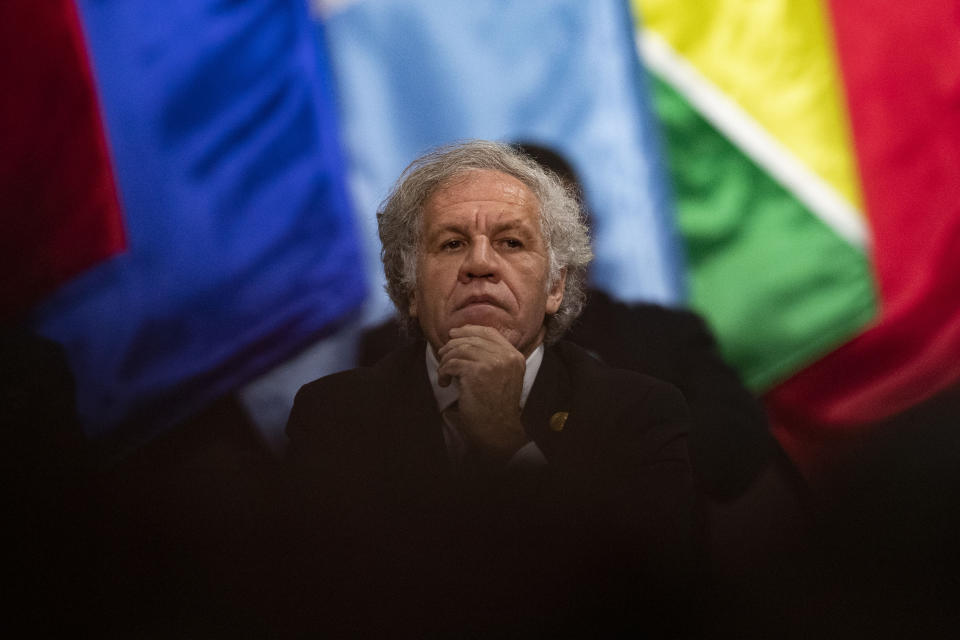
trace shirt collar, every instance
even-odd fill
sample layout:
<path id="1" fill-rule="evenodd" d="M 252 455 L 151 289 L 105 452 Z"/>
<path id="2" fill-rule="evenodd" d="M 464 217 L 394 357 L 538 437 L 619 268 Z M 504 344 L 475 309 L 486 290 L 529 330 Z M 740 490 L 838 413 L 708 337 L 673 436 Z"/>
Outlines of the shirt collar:
<path id="1" fill-rule="evenodd" d="M 438 408 L 441 412 L 459 399 L 459 389 L 458 382 L 455 378 L 447 387 L 441 387 L 438 383 L 438 369 L 439 363 L 429 343 L 426 344 L 426 366 L 427 372 Z M 541 343 L 526 360 L 526 365 L 521 394 L 520 403 L 521 409 L 525 404 L 526 400 L 532 388 L 543 359 L 544 347 Z"/>

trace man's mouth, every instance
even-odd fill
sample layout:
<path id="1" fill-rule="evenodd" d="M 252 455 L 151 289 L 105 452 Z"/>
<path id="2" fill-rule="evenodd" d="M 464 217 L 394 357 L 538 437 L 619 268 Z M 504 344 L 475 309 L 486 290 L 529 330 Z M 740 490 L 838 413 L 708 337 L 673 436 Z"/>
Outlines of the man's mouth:
<path id="1" fill-rule="evenodd" d="M 459 310 L 475 305 L 491 305 L 499 308 L 501 306 L 497 300 L 493 297 L 488 295 L 476 295 L 469 297 L 460 304 L 456 309 Z"/>

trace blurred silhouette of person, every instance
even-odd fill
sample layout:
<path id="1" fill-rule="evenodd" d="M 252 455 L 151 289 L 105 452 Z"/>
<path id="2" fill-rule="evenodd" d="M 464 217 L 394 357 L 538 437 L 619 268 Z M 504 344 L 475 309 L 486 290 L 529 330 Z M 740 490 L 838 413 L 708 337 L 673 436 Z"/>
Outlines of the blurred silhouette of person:
<path id="1" fill-rule="evenodd" d="M 83 627 L 88 601 L 84 596 L 92 574 L 88 557 L 89 529 L 86 509 L 87 447 L 76 412 L 74 394 L 74 380 L 61 346 L 18 325 L 5 324 L 0 331 L 0 488 L 3 496 L 4 524 L 3 601 L 10 609 L 4 620 L 34 633 L 75 631 Z"/>
<path id="2" fill-rule="evenodd" d="M 268 512 L 260 499 L 272 467 L 247 461 L 255 446 L 233 444 L 246 419 L 234 402 L 222 401 L 121 460 L 106 457 L 101 444 L 86 437 L 76 408 L 75 381 L 63 346 L 18 325 L 4 325 L 0 330 L 0 489 L 4 511 L 2 595 L 9 629 L 29 629 L 32 635 L 180 636 L 184 634 L 210 638 L 241 627 L 248 633 L 254 628 L 247 614 L 252 597 L 237 605 L 228 598 L 235 584 L 246 586 L 243 574 L 267 557 L 255 536 L 264 528 L 263 519 Z"/>

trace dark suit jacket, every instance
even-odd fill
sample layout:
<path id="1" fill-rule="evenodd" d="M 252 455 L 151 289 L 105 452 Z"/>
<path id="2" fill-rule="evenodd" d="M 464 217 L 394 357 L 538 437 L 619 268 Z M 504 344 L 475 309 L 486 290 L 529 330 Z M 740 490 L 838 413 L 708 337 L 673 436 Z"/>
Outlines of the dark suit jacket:
<path id="1" fill-rule="evenodd" d="M 468 479 L 455 476 L 448 466 L 439 416 L 425 370 L 423 341 L 398 349 L 376 365 L 335 374 L 304 386 L 298 393 L 288 426 L 291 493 L 307 500 L 291 510 L 304 515 L 305 532 L 321 532 L 347 562 L 323 567 L 345 585 L 337 594 L 350 593 L 350 576 L 367 576 L 340 613 L 370 595 L 370 576 L 395 603 L 397 593 L 413 594 L 394 612 L 403 618 L 424 601 L 433 602 L 418 624 L 447 620 L 449 630 L 474 624 L 482 630 L 550 622 L 568 629 L 573 619 L 595 623 L 598 608 L 611 625 L 632 624 L 639 612 L 683 601 L 698 562 L 693 483 L 686 452 L 687 412 L 681 394 L 671 386 L 640 374 L 609 368 L 575 345 L 562 342 L 548 349 L 522 415 L 527 432 L 545 454 L 549 465 L 536 472 L 492 472 Z M 550 429 L 551 417 L 559 411 L 569 415 L 561 431 Z"/>
<path id="2" fill-rule="evenodd" d="M 727 501 L 743 495 L 779 451 L 769 429 L 766 417 L 752 393 L 743 385 L 737 373 L 723 360 L 712 334 L 701 317 L 693 312 L 651 304 L 618 302 L 600 290 L 589 289 L 587 306 L 564 338 L 590 352 L 612 367 L 640 372 L 675 385 L 683 394 L 691 413 L 689 445 L 692 466 L 701 491 L 712 498 Z M 365 332 L 358 360 L 362 366 L 372 364 L 404 342 L 394 321 Z"/>

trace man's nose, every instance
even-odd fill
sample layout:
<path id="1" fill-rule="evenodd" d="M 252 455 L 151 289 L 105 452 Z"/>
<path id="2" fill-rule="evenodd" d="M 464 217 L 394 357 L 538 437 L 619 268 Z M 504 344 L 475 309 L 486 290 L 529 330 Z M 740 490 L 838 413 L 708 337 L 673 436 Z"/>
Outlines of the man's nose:
<path id="1" fill-rule="evenodd" d="M 496 254 L 490 242 L 484 235 L 471 242 L 460 269 L 459 278 L 464 284 L 478 278 L 488 278 L 495 281 L 499 278 L 498 262 Z"/>

